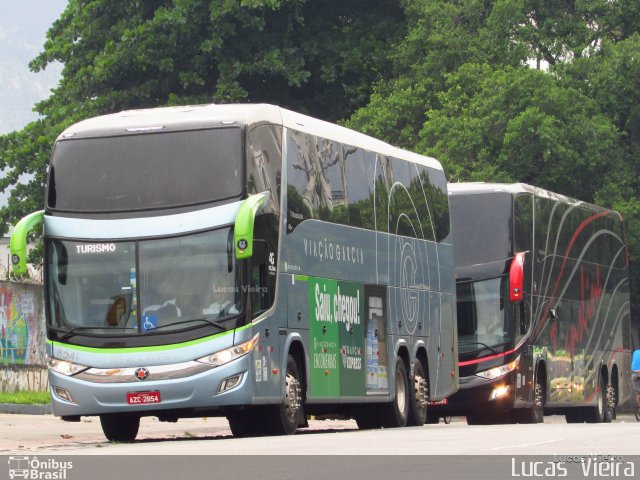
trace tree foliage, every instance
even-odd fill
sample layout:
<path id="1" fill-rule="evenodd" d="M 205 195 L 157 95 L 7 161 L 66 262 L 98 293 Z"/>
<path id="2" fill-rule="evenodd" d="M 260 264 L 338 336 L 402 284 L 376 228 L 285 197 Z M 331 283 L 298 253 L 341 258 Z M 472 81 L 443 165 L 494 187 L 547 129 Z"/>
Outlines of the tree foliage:
<path id="1" fill-rule="evenodd" d="M 441 160 L 449 177 L 453 180 L 498 180 L 530 183 L 572 196 L 593 199 L 599 187 L 594 178 L 601 178 L 616 167 L 622 152 L 619 142 L 619 133 L 611 121 L 600 112 L 596 103 L 576 89 L 564 88 L 549 74 L 528 68 L 512 67 L 492 68 L 486 65 L 466 64 L 448 78 L 447 90 L 440 94 L 441 108 L 427 112 L 430 119 L 421 130 L 422 139 L 419 148 Z"/>
<path id="2" fill-rule="evenodd" d="M 54 60 L 64 64 L 62 85 L 49 100 L 39 107 L 47 115 L 54 113 L 50 108 L 92 100 L 92 108 L 98 111 L 111 111 L 121 108 L 207 102 L 269 101 L 285 106 L 312 111 L 321 118 L 334 119 L 344 116 L 365 102 L 368 96 L 368 85 L 388 68 L 388 45 L 399 39 L 404 30 L 403 13 L 399 5 L 392 2 L 358 0 L 315 2 L 304 0 L 138 0 L 130 2 L 110 2 L 106 0 L 71 0 L 67 9 L 51 30 L 43 52 L 32 63 L 32 68 L 41 69 Z"/>
<path id="3" fill-rule="evenodd" d="M 14 222 L 26 213 L 42 206 L 46 167 L 54 139 L 67 126 L 84 118 L 125 109 L 177 104 L 244 102 L 270 102 L 332 121 L 345 117 L 368 100 L 372 83 L 391 73 L 390 47 L 401 39 L 405 31 L 404 13 L 399 2 L 379 0 L 330 0 L 319 2 L 304 0 L 137 0 L 122 2 L 103 0 L 69 0 L 67 8 L 49 31 L 43 52 L 30 63 L 33 70 L 42 70 L 55 61 L 63 64 L 62 80 L 51 96 L 35 107 L 43 118 L 20 131 L 0 138 L 0 167 L 8 174 L 0 183 L 2 189 L 13 188 L 9 203 L 2 211 L 4 222 Z"/>
<path id="4" fill-rule="evenodd" d="M 395 75 L 376 84 L 369 104 L 352 114 L 346 124 L 398 145 L 437 157 L 443 163 L 448 177 L 454 181 L 523 181 L 618 210 L 624 215 L 631 259 L 635 266 L 640 266 L 640 202 L 638 195 L 640 172 L 640 3 L 634 0 L 429 0 L 406 2 L 408 25 L 407 37 L 396 47 Z M 635 301 L 639 298 L 640 272 L 632 268 Z"/>
<path id="5" fill-rule="evenodd" d="M 56 61 L 64 63 L 63 80 L 50 98 L 36 106 L 43 119 L 0 139 L 0 165 L 7 173 L 0 188 L 14 190 L 2 218 L 11 222 L 42 205 L 46 165 L 54 138 L 69 124 L 89 116 L 130 108 L 209 102 L 270 102 L 332 121 L 342 119 L 349 126 L 410 149 L 433 155 L 442 161 L 451 180 L 523 181 L 617 209 L 624 214 L 632 261 L 640 262 L 640 159 L 640 3 L 636 0 L 349 0 L 132 0 L 124 3 L 105 0 L 70 0 L 66 11 L 52 27 L 42 53 L 31 64 L 36 71 Z"/>

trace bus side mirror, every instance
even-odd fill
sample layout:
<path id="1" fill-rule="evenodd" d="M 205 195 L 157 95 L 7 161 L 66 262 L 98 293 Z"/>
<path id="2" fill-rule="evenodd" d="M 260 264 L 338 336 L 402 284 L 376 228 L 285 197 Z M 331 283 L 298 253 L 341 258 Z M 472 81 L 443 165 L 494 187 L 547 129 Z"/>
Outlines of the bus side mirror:
<path id="1" fill-rule="evenodd" d="M 44 210 L 40 210 L 32 213 L 21 219 L 16 225 L 12 233 L 10 240 L 10 244 L 12 271 L 16 274 L 22 275 L 27 272 L 26 260 L 27 252 L 27 238 L 30 231 L 37 226 L 44 222 Z"/>
<path id="2" fill-rule="evenodd" d="M 254 229 L 255 218 L 259 209 L 262 205 L 267 203 L 268 196 L 268 192 L 263 192 L 258 194 L 252 195 L 245 199 L 241 204 L 235 220 L 234 231 L 234 240 L 236 256 L 237 259 L 244 259 L 249 258 L 253 255 Z"/>

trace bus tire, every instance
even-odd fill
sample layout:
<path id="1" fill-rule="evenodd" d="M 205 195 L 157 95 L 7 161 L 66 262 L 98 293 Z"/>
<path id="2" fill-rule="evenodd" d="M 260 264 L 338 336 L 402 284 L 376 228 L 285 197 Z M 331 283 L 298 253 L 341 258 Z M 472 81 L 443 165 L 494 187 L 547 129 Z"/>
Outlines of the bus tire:
<path id="1" fill-rule="evenodd" d="M 395 393 L 393 401 L 381 407 L 382 411 L 382 426 L 387 428 L 406 427 L 409 413 L 409 402 L 410 392 L 408 382 L 408 377 L 406 368 L 402 358 L 398 357 L 396 363 L 394 371 L 395 387 Z"/>
<path id="2" fill-rule="evenodd" d="M 617 401 L 616 396 L 616 389 L 610 382 L 606 387 L 605 405 L 604 420 L 605 423 L 611 423 L 616 417 L 616 405 Z"/>
<path id="3" fill-rule="evenodd" d="M 376 407 L 360 412 L 353 415 L 359 429 L 364 430 L 377 429 L 382 427 L 382 420 L 380 417 L 380 413 Z M 365 406 L 361 408 L 368 408 Z"/>
<path id="4" fill-rule="evenodd" d="M 134 441 L 139 431 L 140 419 L 139 415 L 127 413 L 100 414 L 100 421 L 103 432 L 106 438 L 111 442 L 130 443 Z"/>
<path id="5" fill-rule="evenodd" d="M 228 415 L 227 418 L 232 435 L 239 438 L 246 437 L 259 436 L 263 434 L 265 429 L 264 425 L 262 412 L 255 408 L 232 413 Z"/>
<path id="6" fill-rule="evenodd" d="M 413 387 L 409 389 L 409 408 L 407 422 L 407 426 L 424 426 L 427 416 L 428 380 L 426 376 L 424 367 L 419 359 L 416 359 L 413 377 L 409 383 Z"/>
<path id="7" fill-rule="evenodd" d="M 538 371 L 535 378 L 534 393 L 533 405 L 529 408 L 519 409 L 515 411 L 515 418 L 519 423 L 526 424 L 544 423 L 545 386 L 542 384 L 541 376 Z"/>
<path id="8" fill-rule="evenodd" d="M 424 423 L 431 424 L 438 424 L 440 419 L 440 416 L 436 414 L 432 414 L 428 413 L 427 415 L 426 422 Z"/>
<path id="9" fill-rule="evenodd" d="M 301 377 L 300 377 L 298 365 L 294 357 L 290 353 L 288 356 L 285 377 L 285 383 L 284 387 L 285 395 L 282 403 L 268 409 L 266 420 L 268 433 L 275 435 L 290 435 L 296 432 L 298 425 L 302 423 L 304 414 Z"/>
<path id="10" fill-rule="evenodd" d="M 605 418 L 605 414 L 607 399 L 607 385 L 605 384 L 602 372 L 600 372 L 598 376 L 598 382 L 596 390 L 596 406 L 586 408 L 586 412 L 585 419 L 587 423 L 602 423 Z"/>
<path id="11" fill-rule="evenodd" d="M 584 418 L 582 408 L 578 407 L 573 407 L 565 412 L 566 423 L 584 423 Z"/>

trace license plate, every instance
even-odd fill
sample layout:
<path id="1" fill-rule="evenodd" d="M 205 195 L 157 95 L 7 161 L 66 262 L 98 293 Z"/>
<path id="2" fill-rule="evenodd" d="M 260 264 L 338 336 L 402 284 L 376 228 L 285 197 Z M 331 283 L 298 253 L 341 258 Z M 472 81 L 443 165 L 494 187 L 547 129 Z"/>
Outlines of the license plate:
<path id="1" fill-rule="evenodd" d="M 431 402 L 431 401 L 426 404 L 429 406 L 443 406 L 448 405 L 448 399 L 446 398 L 444 399 L 439 401 Z"/>
<path id="2" fill-rule="evenodd" d="M 127 400 L 128 404 L 132 405 L 143 404 L 149 404 L 160 403 L 161 400 L 159 391 L 149 391 L 147 392 L 131 392 L 127 393 Z"/>

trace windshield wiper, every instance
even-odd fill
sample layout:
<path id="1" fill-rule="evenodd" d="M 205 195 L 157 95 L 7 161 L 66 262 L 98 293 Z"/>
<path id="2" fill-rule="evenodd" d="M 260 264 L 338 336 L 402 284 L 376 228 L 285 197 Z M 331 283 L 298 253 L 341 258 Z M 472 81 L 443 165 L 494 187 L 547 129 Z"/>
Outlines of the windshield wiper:
<path id="1" fill-rule="evenodd" d="M 499 353 L 496 349 L 482 342 L 474 341 L 468 342 L 458 341 L 459 345 L 479 345 L 489 350 L 494 353 Z"/>
<path id="2" fill-rule="evenodd" d="M 214 326 L 223 331 L 227 331 L 228 329 L 222 323 L 218 322 L 206 317 L 197 317 L 189 319 L 158 326 L 154 328 L 147 329 L 147 332 L 152 332 L 163 328 L 175 326 L 193 322 L 204 322 Z"/>
<path id="3" fill-rule="evenodd" d="M 92 326 L 80 326 L 71 329 L 64 334 L 59 340 L 62 341 L 67 339 L 75 335 L 80 332 L 84 331 L 100 329 L 101 330 L 138 330 L 134 327 L 114 327 Z"/>

